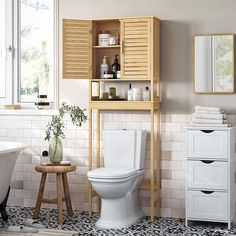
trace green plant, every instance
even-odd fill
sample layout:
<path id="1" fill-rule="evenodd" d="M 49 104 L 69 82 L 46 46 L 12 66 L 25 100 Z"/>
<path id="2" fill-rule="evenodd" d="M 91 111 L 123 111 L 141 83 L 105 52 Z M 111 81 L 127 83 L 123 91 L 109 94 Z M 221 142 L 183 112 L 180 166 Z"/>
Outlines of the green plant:
<path id="1" fill-rule="evenodd" d="M 63 131 L 63 128 L 65 128 L 65 125 L 63 121 L 63 118 L 65 114 L 69 114 L 71 119 L 72 123 L 77 126 L 80 126 L 87 121 L 87 117 L 84 112 L 85 112 L 85 109 L 82 109 L 77 106 L 71 105 L 67 105 L 66 103 L 62 103 L 61 107 L 59 109 L 59 115 L 53 116 L 51 121 L 49 123 L 48 121 L 47 129 L 45 133 L 45 137 L 44 139 L 45 141 L 49 141 L 53 138 L 65 138 L 65 135 Z"/>

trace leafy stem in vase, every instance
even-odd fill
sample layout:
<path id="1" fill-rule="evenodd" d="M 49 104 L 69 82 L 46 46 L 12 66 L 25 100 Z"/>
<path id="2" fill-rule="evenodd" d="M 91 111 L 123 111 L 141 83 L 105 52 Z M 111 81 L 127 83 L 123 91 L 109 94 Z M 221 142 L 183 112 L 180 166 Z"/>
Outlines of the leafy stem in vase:
<path id="1" fill-rule="evenodd" d="M 46 141 L 50 141 L 51 139 L 55 137 L 56 139 L 59 138 L 65 138 L 65 134 L 64 134 L 63 130 L 65 127 L 65 123 L 64 125 L 63 116 L 64 118 L 65 114 L 69 114 L 72 124 L 77 125 L 75 126 L 80 126 L 87 121 L 87 116 L 85 113 L 85 109 L 81 109 L 80 107 L 73 105 L 69 105 L 63 102 L 59 109 L 59 115 L 53 116 L 52 117 L 51 121 L 49 121 L 47 127 L 44 140 Z"/>

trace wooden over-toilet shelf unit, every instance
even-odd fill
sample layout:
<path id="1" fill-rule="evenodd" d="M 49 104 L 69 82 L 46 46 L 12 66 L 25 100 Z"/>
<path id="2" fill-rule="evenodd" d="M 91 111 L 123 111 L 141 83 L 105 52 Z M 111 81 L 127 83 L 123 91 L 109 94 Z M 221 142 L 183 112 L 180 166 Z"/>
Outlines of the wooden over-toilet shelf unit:
<path id="1" fill-rule="evenodd" d="M 100 150 L 101 152 L 101 111 L 106 110 L 146 111 L 150 113 L 150 179 L 144 179 L 141 184 L 140 189 L 150 190 L 150 210 L 151 220 L 154 221 L 155 206 L 157 210 L 157 215 L 160 215 L 160 55 L 160 20 L 154 17 L 127 17 L 122 18 L 108 19 L 85 20 L 63 19 L 63 79 L 88 79 L 89 83 L 89 170 L 100 167 L 101 163 Z M 128 83 L 140 83 L 149 84 L 150 90 L 150 101 L 113 101 L 109 100 L 105 101 L 93 100 L 94 86 L 98 95 L 100 92 L 101 82 L 106 86 L 115 82 L 126 83 L 128 88 Z M 120 58 L 121 74 L 121 79 L 100 79 L 100 65 L 104 56 L 106 56 L 110 59 L 116 55 Z M 98 46 L 98 33 L 104 30 L 120 35 L 120 41 L 119 45 L 105 46 Z M 93 197 L 97 197 L 97 211 L 100 211 L 100 199 L 89 182 L 89 214 L 92 214 Z M 95 130 L 95 146 L 93 146 L 93 133 Z M 96 118 L 95 127 L 93 127 L 93 117 Z M 93 165 L 93 157 L 95 159 L 95 164 Z M 93 149 L 95 154 L 95 158 L 93 155 Z M 96 111 L 95 117 L 93 111 Z"/>

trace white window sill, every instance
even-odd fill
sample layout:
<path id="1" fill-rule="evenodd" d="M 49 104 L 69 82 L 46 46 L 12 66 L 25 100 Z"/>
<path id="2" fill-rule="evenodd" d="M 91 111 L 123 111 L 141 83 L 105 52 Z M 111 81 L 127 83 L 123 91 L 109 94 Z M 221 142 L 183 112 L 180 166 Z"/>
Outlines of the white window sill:
<path id="1" fill-rule="evenodd" d="M 46 110 L 30 109 L 0 109 L 0 115 L 20 115 L 37 116 L 47 116 L 58 115 L 59 113 L 59 111 L 57 110 Z"/>

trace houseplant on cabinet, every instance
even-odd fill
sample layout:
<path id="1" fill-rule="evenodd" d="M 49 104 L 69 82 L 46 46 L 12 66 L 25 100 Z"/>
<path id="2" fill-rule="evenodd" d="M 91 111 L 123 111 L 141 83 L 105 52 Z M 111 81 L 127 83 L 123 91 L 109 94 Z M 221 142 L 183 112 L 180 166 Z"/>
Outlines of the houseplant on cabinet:
<path id="1" fill-rule="evenodd" d="M 85 109 L 82 109 L 77 106 L 71 105 L 67 105 L 66 103 L 62 103 L 61 107 L 59 109 L 59 115 L 52 116 L 52 118 L 50 122 L 48 122 L 47 129 L 45 134 L 45 138 L 44 140 L 49 142 L 49 156 L 52 163 L 59 163 L 62 161 L 63 157 L 63 148 L 61 139 L 65 138 L 65 135 L 62 129 L 66 127 L 64 123 L 63 118 L 65 114 L 69 114 L 72 124 L 79 126 L 86 122 L 87 118 L 85 114 Z"/>

